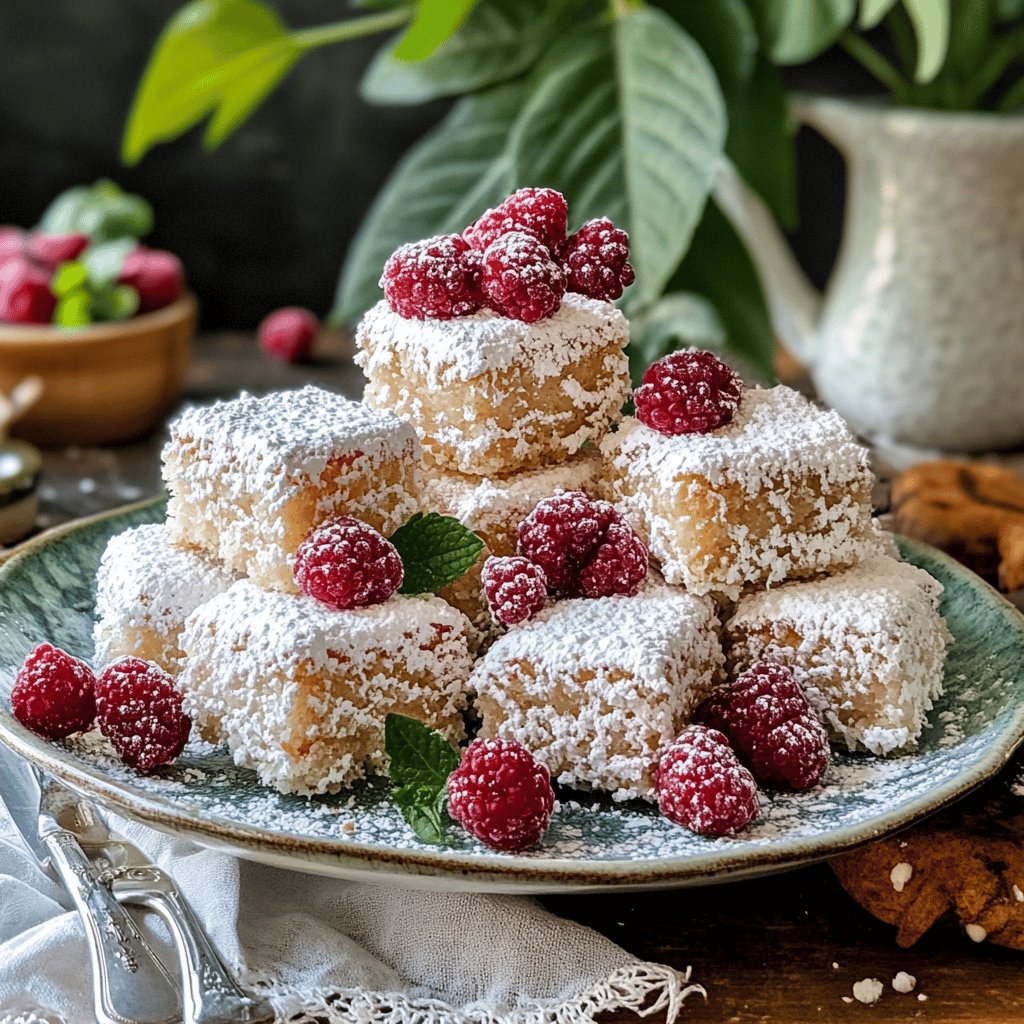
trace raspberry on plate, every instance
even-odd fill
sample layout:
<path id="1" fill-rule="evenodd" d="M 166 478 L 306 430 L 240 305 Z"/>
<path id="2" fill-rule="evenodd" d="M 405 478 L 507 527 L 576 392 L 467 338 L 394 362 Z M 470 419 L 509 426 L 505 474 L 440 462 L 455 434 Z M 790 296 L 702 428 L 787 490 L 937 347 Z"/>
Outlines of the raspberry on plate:
<path id="1" fill-rule="evenodd" d="M 302 592 L 336 609 L 350 609 L 383 603 L 393 596 L 401 585 L 404 574 L 402 561 L 394 545 L 368 524 L 348 516 L 336 516 L 312 528 L 297 549 L 294 564 L 294 578 Z"/>
<path id="2" fill-rule="evenodd" d="M 112 662 L 100 675 L 96 683 L 96 708 L 100 729 L 127 765 L 145 774 L 174 761 L 183 750 L 191 729 L 191 720 L 182 710 L 182 694 L 177 690 L 171 677 L 155 664 L 135 657 L 125 657 Z"/>
<path id="3" fill-rule="evenodd" d="M 516 742 L 497 739 L 476 739 L 464 751 L 459 767 L 450 775 L 447 785 L 449 814 L 467 831 L 492 849 L 507 852 L 520 851 L 538 842 L 548 828 L 554 804 L 554 794 L 548 771 L 525 747 Z"/>
<path id="4" fill-rule="evenodd" d="M 52 739 L 61 739 L 74 733 L 87 731 L 92 727 L 96 713 L 95 695 L 95 676 L 87 664 L 48 643 L 40 643 L 29 653 L 17 674 L 11 694 L 12 711 L 16 719 L 34 732 Z"/>
<path id="5" fill-rule="evenodd" d="M 700 834 L 720 836 L 738 833 L 756 818 L 758 813 L 758 788 L 753 776 L 738 760 L 725 735 L 717 730 L 699 725 L 690 725 L 661 753 L 655 775 L 658 802 L 661 812 L 672 821 Z"/>
<path id="6" fill-rule="evenodd" d="M 521 523 L 518 530 L 518 553 L 539 566 L 545 571 L 549 585 L 557 591 L 594 597 L 636 593 L 647 574 L 646 547 L 609 502 L 592 499 L 582 491 L 570 491 L 542 500 Z"/>
<path id="7" fill-rule="evenodd" d="M 517 556 L 496 557 L 492 556 L 487 558 L 481 571 L 482 588 L 494 619 L 504 625 L 515 625 L 528 620 L 545 607 L 547 599 L 547 580 L 543 569 L 525 558 Z"/>
<path id="8" fill-rule="evenodd" d="M 585 223 L 566 241 L 561 250 L 562 267 L 566 276 L 567 290 L 605 301 L 611 301 L 620 297 L 625 287 L 633 283 L 636 275 L 629 261 L 628 235 L 606 218 L 598 218 Z"/>
<path id="9" fill-rule="evenodd" d="M 567 236 L 567 205 L 563 195 L 552 188 L 524 187 L 507 197 L 497 208 L 487 210 L 477 221 L 463 232 L 463 237 L 476 249 L 482 252 L 494 241 L 502 235 L 514 231 L 525 232 L 537 238 L 555 254 Z"/>
<path id="10" fill-rule="evenodd" d="M 565 277 L 549 250 L 536 236 L 520 231 L 513 231 L 502 235 L 492 242 L 483 253 L 482 283 L 487 303 L 497 312 L 507 317 L 527 323 L 533 323 L 551 316 L 558 310 L 565 292 Z"/>
<path id="11" fill-rule="evenodd" d="M 717 690 L 705 703 L 700 712 L 701 721 L 724 733 L 761 783 L 800 790 L 811 788 L 818 783 L 829 763 L 830 749 L 825 728 L 788 667 L 760 661 L 731 683 Z"/>
<path id="12" fill-rule="evenodd" d="M 405 319 L 431 319 L 448 320 L 475 312 L 484 304 L 480 288 L 480 257 L 460 235 L 448 234 L 402 245 L 387 260 L 380 281 L 386 299 L 391 309 Z"/>
<path id="13" fill-rule="evenodd" d="M 644 425 L 666 436 L 710 432 L 731 422 L 742 396 L 743 384 L 735 372 L 711 352 L 704 350 L 685 350 L 672 353 L 653 363 L 645 372 L 642 384 L 634 393 L 636 416 Z"/>
<path id="14" fill-rule="evenodd" d="M 320 328 L 319 320 L 310 310 L 299 307 L 285 307 L 269 313 L 258 326 L 257 333 L 259 346 L 262 351 L 273 358 L 290 363 L 298 363 L 305 359 L 310 353 Z"/>

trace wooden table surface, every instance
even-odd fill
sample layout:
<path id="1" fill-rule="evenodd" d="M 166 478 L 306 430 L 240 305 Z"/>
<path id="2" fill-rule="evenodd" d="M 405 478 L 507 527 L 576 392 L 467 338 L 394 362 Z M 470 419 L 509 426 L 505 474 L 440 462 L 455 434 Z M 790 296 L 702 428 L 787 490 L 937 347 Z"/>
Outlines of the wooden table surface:
<path id="1" fill-rule="evenodd" d="M 614 939 L 635 956 L 693 969 L 693 980 L 707 987 L 708 999 L 690 998 L 683 1019 L 704 1022 L 918 1021 L 993 1024 L 1024 1020 L 1024 954 L 971 942 L 953 926 L 939 926 L 911 951 L 896 947 L 892 928 L 876 921 L 845 894 L 826 865 L 819 865 L 755 881 L 654 893 L 572 896 L 545 899 L 552 910 L 585 923 Z M 160 491 L 159 451 L 163 438 L 159 435 L 138 443 L 102 449 L 70 449 L 47 452 L 41 493 L 43 526 L 100 511 Z M 300 367 L 283 366 L 260 356 L 251 335 L 226 333 L 199 338 L 186 398 L 192 402 L 232 396 L 243 388 L 256 393 L 313 382 L 358 398 L 362 376 L 350 361 L 349 341 L 340 335 L 325 335 L 317 363 Z M 875 977 L 886 985 L 880 1001 L 872 1007 L 849 1001 L 855 981 Z M 912 994 L 897 994 L 889 982 L 901 970 L 919 979 Z M 636 1020 L 626 1013 L 608 1020 Z"/>

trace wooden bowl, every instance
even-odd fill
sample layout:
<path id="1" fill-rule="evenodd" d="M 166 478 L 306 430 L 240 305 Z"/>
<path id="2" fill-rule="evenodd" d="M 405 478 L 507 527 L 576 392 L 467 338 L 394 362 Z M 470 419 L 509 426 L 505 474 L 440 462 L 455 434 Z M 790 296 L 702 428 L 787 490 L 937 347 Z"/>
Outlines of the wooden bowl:
<path id="1" fill-rule="evenodd" d="M 47 326 L 0 325 L 0 391 L 9 392 L 25 377 L 37 374 L 43 381 L 44 391 L 39 403 L 16 422 L 11 433 L 43 446 L 102 444 L 129 440 L 149 432 L 169 410 L 180 393 L 189 361 L 197 319 L 197 302 L 189 293 L 165 308 L 120 322 L 96 324 L 74 332 Z"/>

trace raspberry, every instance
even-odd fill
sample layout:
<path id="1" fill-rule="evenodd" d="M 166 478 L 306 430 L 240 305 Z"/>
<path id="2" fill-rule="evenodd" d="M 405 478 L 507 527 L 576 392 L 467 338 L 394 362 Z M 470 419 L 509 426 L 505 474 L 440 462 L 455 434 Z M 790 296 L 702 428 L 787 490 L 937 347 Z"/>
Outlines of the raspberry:
<path id="1" fill-rule="evenodd" d="M 562 266 L 566 276 L 568 291 L 607 301 L 619 298 L 625 287 L 633 283 L 636 275 L 629 261 L 628 235 L 606 218 L 598 218 L 585 223 L 566 241 L 561 251 Z"/>
<path id="2" fill-rule="evenodd" d="M 0 264 L 13 257 L 25 256 L 25 239 L 26 233 L 20 228 L 8 225 L 0 225 Z"/>
<path id="3" fill-rule="evenodd" d="M 647 573 L 647 551 L 642 542 L 608 502 L 591 499 L 583 491 L 573 491 L 543 499 L 520 524 L 518 530 L 518 553 L 542 568 L 551 588 L 569 594 L 582 593 L 589 597 L 635 593 Z"/>
<path id="4" fill-rule="evenodd" d="M 477 221 L 463 232 L 463 236 L 474 249 L 483 252 L 493 242 L 503 235 L 512 232 L 524 232 L 535 236 L 554 254 L 566 239 L 567 225 L 567 206 L 563 195 L 553 189 L 527 187 L 520 189 L 507 198 L 496 208 L 487 210 Z"/>
<path id="5" fill-rule="evenodd" d="M 191 719 L 182 711 L 182 694 L 177 690 L 171 677 L 155 664 L 136 657 L 123 657 L 109 664 L 100 675 L 96 683 L 96 708 L 101 732 L 108 738 L 125 763 L 144 774 L 172 762 L 184 749 L 191 727 Z"/>
<path id="6" fill-rule="evenodd" d="M 394 545 L 366 523 L 347 516 L 336 516 L 312 528 L 297 549 L 294 564 L 294 579 L 304 593 L 336 609 L 350 609 L 383 603 L 393 596 L 402 583 L 404 572 L 402 561 Z"/>
<path id="7" fill-rule="evenodd" d="M 742 381 L 732 370 L 712 353 L 704 350 L 687 350 L 672 353 L 652 364 L 645 373 L 642 384 L 633 394 L 637 418 L 648 427 L 666 436 L 709 432 L 730 422 L 742 396 Z"/>
<path id="8" fill-rule="evenodd" d="M 0 264 L 0 322 L 24 324 L 45 324 L 51 322 L 57 301 L 49 287 L 49 273 L 23 257 L 14 256 Z"/>
<path id="9" fill-rule="evenodd" d="M 801 790 L 817 785 L 829 762 L 830 752 L 827 734 L 820 720 L 789 670 L 781 665 L 759 663 L 713 694 L 702 706 L 699 717 L 709 725 L 725 733 L 758 780 L 765 784 Z"/>
<path id="10" fill-rule="evenodd" d="M 83 233 L 49 234 L 34 232 L 29 235 L 26 249 L 29 257 L 52 272 L 62 263 L 77 259 L 89 244 L 89 237 Z"/>
<path id="11" fill-rule="evenodd" d="M 15 679 L 11 694 L 12 711 L 17 720 L 35 732 L 53 739 L 60 739 L 77 732 L 91 730 L 96 714 L 94 674 L 88 665 L 48 643 L 40 643 L 29 653 Z"/>
<path id="12" fill-rule="evenodd" d="M 139 293 L 139 312 L 144 313 L 165 307 L 175 301 L 182 293 L 184 286 L 184 274 L 181 262 L 174 254 L 161 250 L 152 249 L 139 245 L 125 257 L 119 277 L 119 283 L 131 286 Z"/>
<path id="13" fill-rule="evenodd" d="M 262 351 L 273 358 L 290 363 L 298 363 L 305 359 L 311 350 L 320 328 L 319 321 L 311 311 L 297 307 L 285 307 L 269 314 L 260 322 L 257 333 L 259 345 Z"/>
<path id="14" fill-rule="evenodd" d="M 391 309 L 406 319 L 437 319 L 446 320 L 472 313 L 483 305 L 483 296 L 480 287 L 480 258 L 460 235 L 448 234 L 401 246 L 387 259 L 380 282 Z"/>
<path id="15" fill-rule="evenodd" d="M 543 568 L 522 557 L 512 556 L 508 557 L 490 557 L 485 561 L 481 574 L 482 586 L 492 614 L 496 621 L 505 625 L 516 625 L 531 618 L 545 607 L 547 599 L 547 581 Z"/>
<path id="16" fill-rule="evenodd" d="M 527 749 L 517 742 L 498 739 L 476 739 L 463 753 L 460 765 L 449 777 L 447 785 L 449 814 L 468 831 L 486 845 L 499 851 L 512 852 L 522 850 L 538 842 L 547 830 L 554 805 L 554 795 L 548 771 Z"/>
<path id="17" fill-rule="evenodd" d="M 725 735 L 715 729 L 693 724 L 662 751 L 656 768 L 655 779 L 659 809 L 670 820 L 700 834 L 729 835 L 739 832 L 757 817 L 758 811 L 758 788 L 753 776 L 738 760 Z"/>
<path id="18" fill-rule="evenodd" d="M 483 253 L 482 285 L 488 304 L 496 311 L 507 317 L 529 323 L 551 316 L 559 307 L 565 291 L 565 280 L 562 271 L 552 257 L 550 250 L 534 236 L 520 231 L 513 231 L 503 235 L 491 243 Z"/>

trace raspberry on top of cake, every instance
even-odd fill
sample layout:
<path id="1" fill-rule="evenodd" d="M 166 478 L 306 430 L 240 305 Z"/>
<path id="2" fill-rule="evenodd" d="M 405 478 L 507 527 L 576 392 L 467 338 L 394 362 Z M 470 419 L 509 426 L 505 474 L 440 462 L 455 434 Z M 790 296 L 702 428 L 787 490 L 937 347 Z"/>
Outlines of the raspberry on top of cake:
<path id="1" fill-rule="evenodd" d="M 259 398 L 244 393 L 237 399 L 189 409 L 170 425 L 171 437 L 163 452 L 164 478 L 169 491 L 168 526 L 174 542 L 198 547 L 264 586 L 295 592 L 291 568 L 296 548 L 312 526 L 337 513 L 354 515 L 389 535 L 419 508 L 420 452 L 414 430 L 396 416 L 308 385 L 301 390 L 280 392 Z"/>

